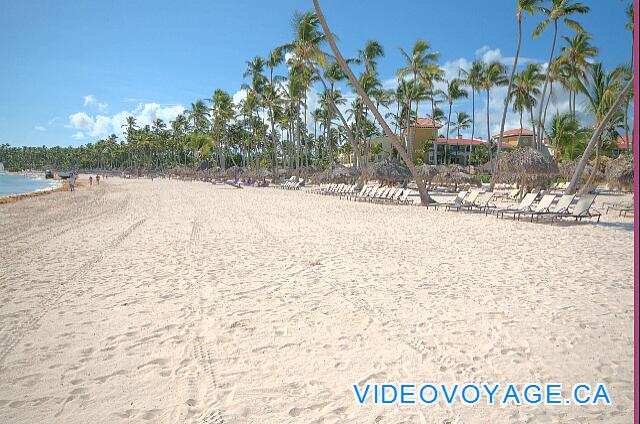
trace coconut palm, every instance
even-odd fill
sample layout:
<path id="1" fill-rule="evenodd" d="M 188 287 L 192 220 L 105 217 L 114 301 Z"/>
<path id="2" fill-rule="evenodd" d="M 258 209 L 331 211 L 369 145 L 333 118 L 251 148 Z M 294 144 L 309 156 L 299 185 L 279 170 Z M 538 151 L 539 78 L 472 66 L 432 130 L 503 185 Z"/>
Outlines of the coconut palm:
<path id="1" fill-rule="evenodd" d="M 540 7 L 538 6 L 541 2 L 541 0 L 518 0 L 517 8 L 518 38 L 516 53 L 509 80 L 501 122 L 498 144 L 498 152 L 500 152 L 508 108 L 511 97 L 511 92 L 518 63 L 522 41 L 522 21 L 524 13 L 525 12 L 529 13 L 532 17 L 536 12 L 540 11 Z"/>
<path id="2" fill-rule="evenodd" d="M 491 139 L 490 126 L 490 90 L 497 86 L 505 86 L 508 82 L 506 75 L 506 68 L 500 61 L 493 61 L 485 66 L 485 69 L 481 79 L 481 87 L 485 90 L 486 98 L 486 112 L 487 134 L 487 140 L 489 144 Z"/>
<path id="3" fill-rule="evenodd" d="M 461 70 L 461 73 L 464 77 L 465 84 L 471 88 L 472 102 L 472 113 L 471 117 L 472 121 L 471 127 L 472 131 L 471 136 L 472 141 L 475 137 L 475 93 L 481 89 L 482 78 L 485 71 L 485 63 L 480 60 L 474 60 L 468 70 Z M 473 142 L 470 146 L 470 152 L 473 152 Z"/>
<path id="4" fill-rule="evenodd" d="M 578 121 L 570 113 L 557 113 L 553 116 L 546 132 L 550 142 L 553 147 L 554 157 L 557 162 L 573 160 L 580 156 L 584 150 L 590 131 L 581 127 Z"/>
<path id="5" fill-rule="evenodd" d="M 542 141 L 542 132 L 543 124 L 542 120 L 543 108 L 549 80 L 549 74 L 554 58 L 555 48 L 558 30 L 558 21 L 562 19 L 566 25 L 578 32 L 585 32 L 581 25 L 570 17 L 577 14 L 585 14 L 589 12 L 590 8 L 579 2 L 575 3 L 571 0 L 551 0 L 550 6 L 540 6 L 539 10 L 545 15 L 545 19 L 534 29 L 533 36 L 535 39 L 552 23 L 554 30 L 550 55 L 547 64 L 547 73 L 541 96 L 542 100 L 540 104 L 537 120 L 538 130 L 538 147 L 540 148 Z"/>
<path id="6" fill-rule="evenodd" d="M 592 37 L 585 33 L 579 32 L 572 38 L 564 36 L 562 37 L 568 45 L 561 47 L 561 55 L 556 62 L 560 66 L 566 63 L 569 76 L 569 102 L 570 110 L 574 117 L 576 116 L 576 95 L 579 88 L 578 81 L 586 78 L 587 69 L 590 64 L 590 60 L 598 54 L 598 49 L 590 44 Z"/>
<path id="7" fill-rule="evenodd" d="M 458 139 L 461 135 L 461 131 L 465 130 L 471 127 L 472 121 L 471 117 L 465 112 L 457 112 L 455 119 L 453 122 L 453 127 L 451 130 L 452 132 L 456 132 Z"/>
<path id="8" fill-rule="evenodd" d="M 227 131 L 227 126 L 229 123 L 235 116 L 234 106 L 232 98 L 228 93 L 220 89 L 216 89 L 211 99 L 212 106 L 211 110 L 211 114 L 213 122 L 213 130 L 219 161 L 219 165 L 224 172 L 226 166 L 224 148 L 223 143 L 226 143 Z"/>
<path id="9" fill-rule="evenodd" d="M 396 149 L 401 157 L 405 162 L 412 176 L 416 182 L 417 188 L 421 198 L 421 203 L 426 206 L 431 200 L 423 180 L 417 172 L 412 159 L 403 148 L 399 139 L 391 130 L 389 126 L 371 100 L 364 91 L 336 45 L 334 38 L 327 24 L 321 9 L 317 0 L 313 0 L 314 8 L 331 49 L 337 61 L 360 96 L 385 132 L 386 136 L 390 138 L 392 144 Z"/>
<path id="10" fill-rule="evenodd" d="M 533 111 L 540 93 L 540 87 L 544 82 L 544 75 L 541 66 L 537 63 L 529 63 L 522 71 L 521 73 L 517 74 L 514 80 L 514 86 L 511 94 L 514 100 L 513 110 L 519 114 L 520 130 L 520 136 L 523 130 L 523 115 L 525 111 L 529 111 L 532 127 L 534 124 L 533 115 Z M 534 138 L 535 140 L 535 131 Z"/>
<path id="11" fill-rule="evenodd" d="M 450 133 L 451 114 L 453 102 L 462 98 L 468 98 L 468 93 L 462 87 L 464 83 L 461 79 L 454 78 L 450 81 L 447 81 L 445 93 L 445 97 L 449 107 L 449 110 L 447 118 L 447 125 L 446 138 L 448 138 Z M 459 142 L 457 137 L 456 140 L 456 148 L 458 148 Z M 449 144 L 445 144 L 446 147 Z"/>
<path id="12" fill-rule="evenodd" d="M 208 110 L 207 106 L 203 100 L 198 100 L 192 104 L 191 102 L 191 107 L 189 111 L 189 117 L 193 120 L 193 124 L 196 131 L 200 132 L 204 131 L 204 128 L 208 117 L 210 116 Z"/>
<path id="13" fill-rule="evenodd" d="M 413 87 L 417 87 L 418 83 L 419 77 L 433 71 L 433 68 L 437 68 L 435 62 L 439 59 L 439 54 L 435 52 L 431 52 L 431 45 L 425 40 L 417 40 L 409 54 L 400 47 L 400 51 L 405 61 L 405 66 L 396 71 L 399 78 L 404 78 L 412 75 Z M 408 118 L 406 122 L 407 134 L 407 146 L 409 157 L 413 157 L 410 126 Z M 408 108 L 407 112 L 412 110 L 412 104 L 415 99 L 416 105 L 415 112 L 417 117 L 419 105 L 419 99 L 408 97 Z"/>
<path id="14" fill-rule="evenodd" d="M 385 53 L 383 48 L 381 44 L 374 40 L 370 40 L 366 42 L 364 49 L 358 51 L 357 58 L 350 61 L 358 64 L 364 64 L 365 68 L 365 72 L 374 71 L 377 69 L 377 61 L 379 57 L 384 57 Z"/>

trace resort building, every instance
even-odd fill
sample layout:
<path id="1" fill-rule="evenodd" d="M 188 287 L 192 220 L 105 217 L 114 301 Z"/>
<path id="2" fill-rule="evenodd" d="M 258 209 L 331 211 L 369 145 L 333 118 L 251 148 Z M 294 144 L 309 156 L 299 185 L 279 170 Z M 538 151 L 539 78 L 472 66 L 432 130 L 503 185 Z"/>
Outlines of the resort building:
<path id="1" fill-rule="evenodd" d="M 429 163 L 434 164 L 458 164 L 464 166 L 469 165 L 471 159 L 472 149 L 479 147 L 486 147 L 487 141 L 480 139 L 466 139 L 461 136 L 457 138 L 444 138 L 440 137 L 436 139 L 434 144 L 435 148 L 431 147 L 429 150 Z M 508 143 L 503 142 L 501 146 L 502 150 L 507 150 L 513 147 Z"/>
<path id="2" fill-rule="evenodd" d="M 519 147 L 532 146 L 533 142 L 533 133 L 531 130 L 523 129 L 514 129 L 510 130 L 507 130 L 503 132 L 502 143 L 509 144 L 511 148 Z M 497 142 L 500 137 L 499 133 L 492 136 L 492 141 Z"/>
<path id="3" fill-rule="evenodd" d="M 626 153 L 633 154 L 633 141 L 631 137 L 627 138 L 626 136 L 622 136 L 617 139 L 615 144 L 611 150 L 611 157 L 616 158 L 622 154 Z"/>

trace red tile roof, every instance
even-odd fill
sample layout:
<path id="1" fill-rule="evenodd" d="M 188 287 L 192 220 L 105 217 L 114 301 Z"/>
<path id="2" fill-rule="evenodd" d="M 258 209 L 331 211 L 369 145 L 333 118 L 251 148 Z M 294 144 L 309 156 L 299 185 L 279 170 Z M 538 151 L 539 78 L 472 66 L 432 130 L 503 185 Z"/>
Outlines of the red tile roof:
<path id="1" fill-rule="evenodd" d="M 627 137 L 625 136 L 620 136 L 616 141 L 616 142 L 618 149 L 625 150 L 627 149 Z M 632 140 L 633 139 L 629 138 L 628 148 L 631 149 L 632 147 Z"/>
<path id="2" fill-rule="evenodd" d="M 418 118 L 417 121 L 417 126 L 419 127 L 434 128 L 442 128 L 442 124 L 436 121 L 434 126 L 434 121 L 430 118 Z"/>
<path id="3" fill-rule="evenodd" d="M 525 129 L 519 130 L 521 129 L 511 129 L 513 130 L 508 130 L 503 132 L 503 137 L 510 136 L 522 135 L 525 136 L 531 136 L 533 135 L 533 131 Z M 492 136 L 492 139 L 496 139 L 499 138 L 500 134 L 499 133 Z"/>

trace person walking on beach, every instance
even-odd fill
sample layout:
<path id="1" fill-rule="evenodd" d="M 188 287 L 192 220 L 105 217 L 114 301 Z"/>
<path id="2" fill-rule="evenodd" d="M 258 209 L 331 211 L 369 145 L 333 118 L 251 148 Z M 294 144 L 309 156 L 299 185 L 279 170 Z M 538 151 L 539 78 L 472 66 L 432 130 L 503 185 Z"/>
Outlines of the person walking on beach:
<path id="1" fill-rule="evenodd" d="M 98 186 L 100 182 L 100 175 L 96 175 L 96 182 Z"/>
<path id="2" fill-rule="evenodd" d="M 75 176 L 72 174 L 69 179 L 69 183 L 70 191 L 73 192 L 75 187 Z"/>
<path id="3" fill-rule="evenodd" d="M 91 187 L 93 182 L 93 178 L 91 175 L 89 178 L 90 187 Z"/>

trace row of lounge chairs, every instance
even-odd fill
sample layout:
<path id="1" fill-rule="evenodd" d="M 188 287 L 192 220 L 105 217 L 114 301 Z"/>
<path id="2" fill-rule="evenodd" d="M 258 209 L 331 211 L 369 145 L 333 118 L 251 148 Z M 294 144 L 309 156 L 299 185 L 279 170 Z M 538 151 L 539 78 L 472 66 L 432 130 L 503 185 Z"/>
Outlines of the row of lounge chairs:
<path id="1" fill-rule="evenodd" d="M 295 177 L 292 177 L 292 179 L 288 180 L 284 183 L 280 185 L 273 185 L 272 187 L 283 189 L 294 190 L 298 190 L 302 187 L 304 186 L 305 181 L 304 179 L 300 179 L 297 181 L 295 181 Z"/>
<path id="2" fill-rule="evenodd" d="M 407 188 L 399 188 L 391 186 L 380 186 L 379 184 L 371 185 L 364 185 L 358 192 L 357 185 L 337 184 L 329 184 L 327 185 L 322 185 L 319 189 L 310 191 L 311 192 L 324 195 L 332 195 L 349 200 L 360 201 L 364 201 L 377 203 L 413 204 L 413 198 L 411 198 L 412 190 Z"/>
<path id="3" fill-rule="evenodd" d="M 526 216 L 532 221 L 548 216 L 552 222 L 565 218 L 572 218 L 577 221 L 587 218 L 597 218 L 598 223 L 601 216 L 600 212 L 592 208 L 595 201 L 596 195 L 590 194 L 582 196 L 578 199 L 576 204 L 572 207 L 575 197 L 574 195 L 568 195 L 544 194 L 538 203 L 534 207 L 534 202 L 540 193 L 534 192 L 526 194 L 517 206 L 504 208 L 497 208 L 493 202 L 494 192 L 461 191 L 451 203 L 436 203 L 429 206 L 444 206 L 448 210 L 475 210 L 484 211 L 486 215 L 495 214 L 497 218 L 502 218 L 506 215 L 518 220 Z"/>

